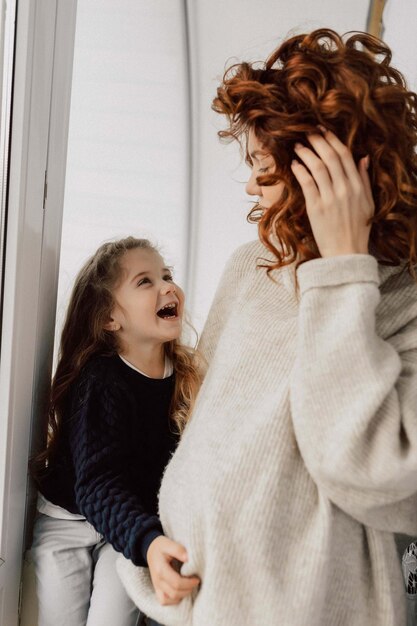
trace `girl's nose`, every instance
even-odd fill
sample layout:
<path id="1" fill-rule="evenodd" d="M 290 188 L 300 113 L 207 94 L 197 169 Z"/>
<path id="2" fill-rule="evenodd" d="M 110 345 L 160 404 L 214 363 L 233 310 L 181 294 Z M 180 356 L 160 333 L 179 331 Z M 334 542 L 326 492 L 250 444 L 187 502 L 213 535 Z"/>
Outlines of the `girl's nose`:
<path id="1" fill-rule="evenodd" d="M 249 195 L 262 195 L 261 192 L 261 187 L 257 184 L 256 179 L 256 174 L 254 170 L 251 170 L 251 175 L 246 184 L 245 189 L 246 193 Z"/>
<path id="2" fill-rule="evenodd" d="M 161 293 L 165 294 L 174 293 L 175 293 L 175 287 L 174 283 L 164 281 L 161 286 Z"/>

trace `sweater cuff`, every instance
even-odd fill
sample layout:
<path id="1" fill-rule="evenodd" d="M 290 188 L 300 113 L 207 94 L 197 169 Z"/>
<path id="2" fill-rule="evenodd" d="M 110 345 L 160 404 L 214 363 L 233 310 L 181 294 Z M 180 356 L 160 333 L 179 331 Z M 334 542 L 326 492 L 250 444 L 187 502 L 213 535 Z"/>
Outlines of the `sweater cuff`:
<path id="1" fill-rule="evenodd" d="M 143 536 L 139 546 L 140 553 L 144 563 L 147 565 L 147 552 L 151 543 L 155 539 L 159 536 L 163 536 L 162 530 L 156 529 L 152 529 Z"/>
<path id="2" fill-rule="evenodd" d="M 378 285 L 380 281 L 379 277 L 377 260 L 373 256 L 366 254 L 353 254 L 351 255 L 344 255 L 314 259 L 306 262 L 299 266 L 297 273 L 301 296 L 311 288 L 338 286 L 349 283 L 374 282 Z"/>

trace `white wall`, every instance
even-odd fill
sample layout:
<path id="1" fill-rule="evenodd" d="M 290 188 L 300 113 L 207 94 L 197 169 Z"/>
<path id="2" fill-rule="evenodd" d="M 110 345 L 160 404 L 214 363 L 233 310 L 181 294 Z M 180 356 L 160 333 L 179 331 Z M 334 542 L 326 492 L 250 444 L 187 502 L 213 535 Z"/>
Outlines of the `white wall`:
<path id="1" fill-rule="evenodd" d="M 404 74 L 409 86 L 413 91 L 417 91 L 417 2 L 414 0 L 388 0 L 384 10 L 383 19 L 383 38 L 393 51 L 393 64 Z"/>
<path id="2" fill-rule="evenodd" d="M 341 33 L 351 30 L 365 30 L 369 3 L 362 0 L 351 0 L 347 2 L 295 0 L 262 0 L 258 2 L 251 0 L 197 0 L 190 2 L 192 31 L 193 79 L 199 83 L 196 87 L 198 98 L 196 118 L 198 125 L 197 151 L 194 155 L 198 188 L 193 202 L 199 215 L 194 235 L 194 272 L 189 289 L 189 300 L 192 304 L 193 313 L 199 327 L 205 317 L 225 261 L 233 249 L 243 242 L 256 238 L 257 234 L 256 226 L 247 224 L 245 218 L 249 209 L 252 205 L 244 191 L 244 182 L 248 176 L 247 167 L 242 165 L 237 145 L 221 145 L 215 132 L 225 123 L 220 117 L 211 111 L 210 106 L 223 71 L 232 62 L 240 60 L 262 60 L 291 33 L 306 32 L 324 26 L 332 28 Z"/>
<path id="3" fill-rule="evenodd" d="M 78 0 L 65 197 L 57 313 L 60 326 L 74 277 L 81 265 L 103 241 L 131 234 L 148 237 L 162 245 L 170 263 L 179 266 L 179 281 L 184 283 L 184 267 L 180 264 L 186 253 L 186 227 L 188 203 L 188 110 L 187 71 L 182 0 L 159 0 L 155 2 L 139 2 L 135 0 Z"/>
<path id="4" fill-rule="evenodd" d="M 244 192 L 244 182 L 249 173 L 241 163 L 237 145 L 220 145 L 216 132 L 224 122 L 209 109 L 220 78 L 226 66 L 233 60 L 261 60 L 292 31 L 300 32 L 326 26 L 341 32 L 365 29 L 369 2 L 364 0 L 335 1 L 283 0 L 160 0 L 145 3 L 134 0 L 79 0 L 78 7 L 61 264 L 58 311 L 60 320 L 74 275 L 84 259 L 105 239 L 134 232 L 150 234 L 162 244 L 169 262 L 176 264 L 178 280 L 186 287 L 188 303 L 196 328 L 201 329 L 226 259 L 238 244 L 256 237 L 256 227 L 247 224 L 245 218 L 251 204 Z M 191 119 L 193 145 L 191 170 L 187 159 Z M 189 57 L 187 51 L 185 3 L 188 7 Z M 189 94 L 193 102 L 191 117 L 187 111 Z M 188 62 L 191 68 L 191 84 L 187 79 Z M 191 205 L 188 196 L 190 182 L 192 186 Z M 190 223 L 188 209 L 193 213 Z"/>

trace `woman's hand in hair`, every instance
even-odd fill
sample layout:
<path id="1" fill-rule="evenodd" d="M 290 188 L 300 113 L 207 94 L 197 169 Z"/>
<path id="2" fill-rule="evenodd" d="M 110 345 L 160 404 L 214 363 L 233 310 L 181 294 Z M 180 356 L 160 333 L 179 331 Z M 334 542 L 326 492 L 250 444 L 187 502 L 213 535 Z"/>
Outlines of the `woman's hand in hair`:
<path id="1" fill-rule="evenodd" d="M 362 158 L 357 166 L 349 149 L 330 131 L 323 130 L 323 134 L 318 133 L 307 136 L 312 149 L 296 143 L 295 152 L 301 162 L 294 160 L 291 167 L 294 175 L 301 187 L 306 201 L 306 208 L 315 240 L 322 257 L 361 253 L 367 255 L 370 230 L 370 221 L 374 213 L 374 205 L 368 172 L 369 156 Z"/>
<path id="2" fill-rule="evenodd" d="M 183 598 L 191 593 L 200 583 L 200 579 L 196 576 L 188 577 L 181 576 L 178 572 L 179 566 L 183 562 L 187 561 L 188 557 L 186 550 L 182 545 L 169 539 L 162 535 L 152 541 L 147 552 L 147 560 L 152 581 L 158 601 L 163 605 L 171 605 L 179 603 Z"/>

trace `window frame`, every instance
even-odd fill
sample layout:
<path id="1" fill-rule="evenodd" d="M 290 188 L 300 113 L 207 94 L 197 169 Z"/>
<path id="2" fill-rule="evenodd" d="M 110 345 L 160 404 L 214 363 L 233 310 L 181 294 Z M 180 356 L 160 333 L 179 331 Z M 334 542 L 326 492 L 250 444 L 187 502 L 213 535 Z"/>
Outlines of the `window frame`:
<path id="1" fill-rule="evenodd" d="M 29 453 L 37 444 L 31 444 L 31 432 L 36 432 L 42 405 L 50 380 L 64 187 L 76 11 L 77 0 L 20 0 L 17 5 L 11 135 L 4 273 L 4 299 L 2 323 L 0 373 L 0 554 L 4 562 L 0 568 L 0 623 L 16 626 L 19 619 L 19 599 L 26 516 L 27 464 Z"/>

